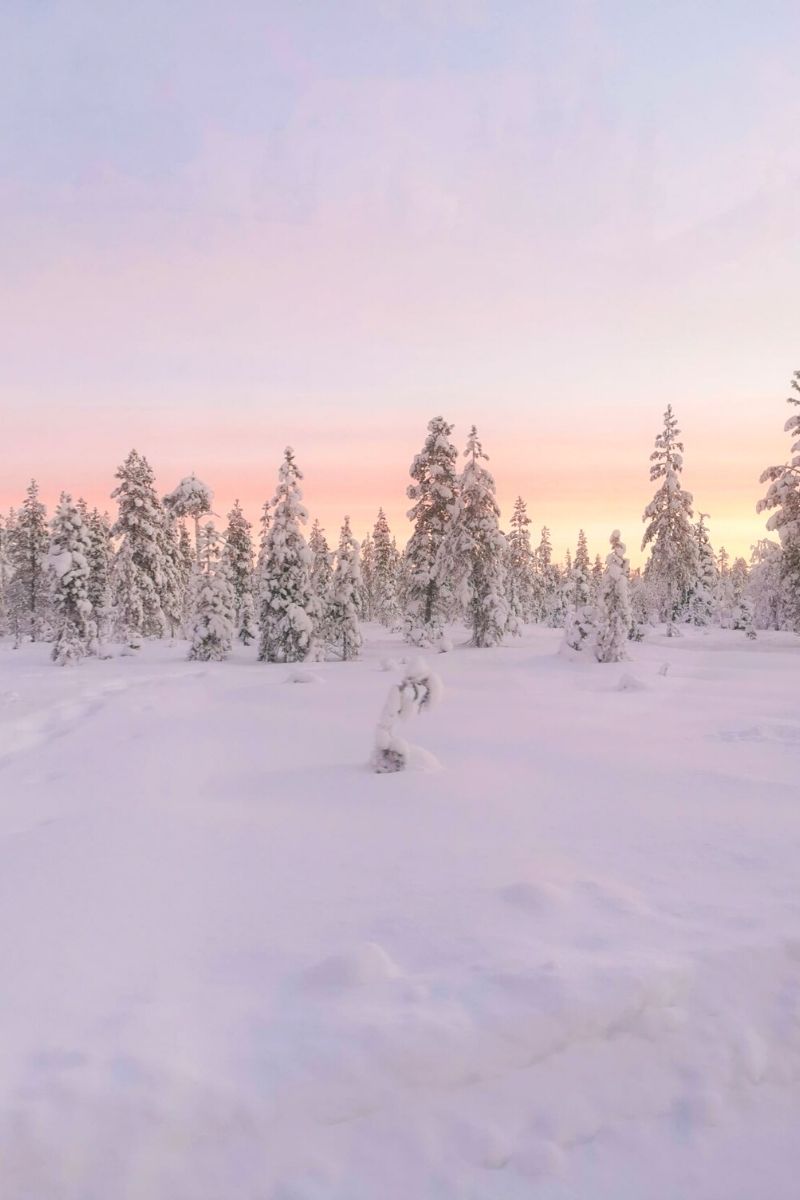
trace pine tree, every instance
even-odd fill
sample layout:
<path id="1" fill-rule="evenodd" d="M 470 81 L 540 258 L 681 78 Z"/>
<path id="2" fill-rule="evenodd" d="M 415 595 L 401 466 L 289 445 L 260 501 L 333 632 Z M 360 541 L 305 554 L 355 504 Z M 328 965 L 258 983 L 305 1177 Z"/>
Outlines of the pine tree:
<path id="1" fill-rule="evenodd" d="M 189 660 L 208 661 L 221 661 L 227 657 L 232 645 L 236 618 L 235 609 L 235 595 L 228 561 L 223 557 L 218 557 L 214 560 L 207 559 L 199 572 L 196 602 L 189 655 Z"/>
<path id="2" fill-rule="evenodd" d="M 302 474 L 296 465 L 292 449 L 287 447 L 279 475 L 278 485 L 272 505 L 272 520 L 266 540 L 261 585 L 261 630 L 259 660 L 273 662 L 294 662 L 304 660 L 313 653 L 315 607 L 310 578 L 311 555 L 300 528 L 308 520 L 299 484 Z"/>
<path id="3" fill-rule="evenodd" d="M 327 629 L 328 644 L 343 662 L 357 658 L 362 642 L 358 615 L 362 583 L 359 556 L 359 546 L 352 534 L 349 517 L 345 517 L 341 531 L 333 576 L 330 608 Z"/>
<path id="4" fill-rule="evenodd" d="M 134 559 L 132 545 L 129 539 L 124 539 L 114 557 L 111 570 L 111 586 L 114 599 L 113 613 L 116 636 L 121 640 L 134 645 L 145 622 L 145 608 L 140 586 L 142 575 Z"/>
<path id="5" fill-rule="evenodd" d="M 719 580 L 716 557 L 710 544 L 708 531 L 705 521 L 709 514 L 699 513 L 697 522 L 694 527 L 697 552 L 697 576 L 691 588 L 689 599 L 689 615 L 693 624 L 702 627 L 707 626 L 713 622 L 715 614 Z"/>
<path id="6" fill-rule="evenodd" d="M 88 560 L 89 567 L 88 596 L 91 606 L 91 618 L 94 635 L 93 650 L 99 652 L 105 639 L 111 611 L 110 588 L 111 567 L 113 555 L 110 526 L 107 514 L 102 514 L 95 507 L 88 516 L 89 549 Z"/>
<path id="7" fill-rule="evenodd" d="M 374 620 L 375 600 L 374 559 L 374 549 L 371 535 L 367 531 L 360 548 L 360 575 L 361 579 L 359 601 L 359 610 L 364 620 L 370 621 Z"/>
<path id="8" fill-rule="evenodd" d="M 14 520 L 13 515 L 6 519 L 0 514 L 0 637 L 4 636 L 12 631 L 11 607 L 12 603 L 11 587 L 12 583 L 11 538 Z"/>
<path id="9" fill-rule="evenodd" d="M 166 622 L 162 604 L 162 595 L 167 585 L 164 545 L 164 511 L 155 492 L 153 473 L 145 457 L 132 450 L 115 475 L 121 482 L 111 495 L 119 501 L 119 516 L 111 532 L 121 539 L 117 555 L 124 554 L 122 569 L 114 572 L 116 606 L 124 615 L 124 623 L 129 635 L 160 636 L 165 632 Z M 120 588 L 128 588 L 132 593 L 127 597 Z"/>
<path id="10" fill-rule="evenodd" d="M 488 460 L 478 437 L 476 427 L 472 425 L 465 452 L 466 463 L 460 479 L 458 519 L 453 531 L 453 561 L 463 588 L 463 600 L 472 632 L 472 645 L 480 648 L 498 644 L 509 626 L 509 611 L 505 596 L 505 539 L 499 528 L 499 507 L 496 500 L 494 479 L 483 463 Z"/>
<path id="11" fill-rule="evenodd" d="M 179 528 L 178 539 L 178 556 L 177 561 L 182 598 L 181 611 L 181 624 L 184 630 L 188 629 L 196 599 L 194 583 L 197 569 L 196 556 L 192 548 L 191 540 L 185 525 L 181 524 Z"/>
<path id="12" fill-rule="evenodd" d="M 507 558 L 507 599 L 510 612 L 519 626 L 535 619 L 535 580 L 534 557 L 531 545 L 529 527 L 531 522 L 528 516 L 525 502 L 521 497 L 517 497 L 510 523 L 510 530 L 507 536 L 508 553 Z"/>
<path id="13" fill-rule="evenodd" d="M 563 592 L 565 607 L 565 643 L 574 650 L 584 650 L 594 639 L 594 614 L 592 600 L 590 561 L 587 543 L 584 531 L 579 530 L 578 543 L 574 560 L 566 569 Z"/>
<path id="14" fill-rule="evenodd" d="M 192 473 L 181 480 L 174 490 L 164 497 L 164 506 L 179 520 L 186 518 L 193 520 L 195 528 L 195 553 L 198 560 L 200 553 L 200 518 L 211 513 L 213 494 L 210 488 Z"/>
<path id="15" fill-rule="evenodd" d="M 595 557 L 591 570 L 591 588 L 592 602 L 595 603 L 599 597 L 604 573 L 604 567 L 599 551 Z"/>
<path id="16" fill-rule="evenodd" d="M 185 602 L 185 567 L 181 549 L 177 518 L 171 510 L 164 508 L 162 512 L 159 534 L 162 556 L 162 581 L 160 595 L 161 606 L 166 626 L 171 637 L 175 637 L 183 625 Z"/>
<path id="17" fill-rule="evenodd" d="M 679 440 L 680 432 L 670 405 L 664 413 L 664 429 L 655 439 L 655 450 L 651 455 L 650 482 L 662 482 L 642 516 L 648 523 L 642 542 L 642 550 L 651 545 L 651 553 L 645 569 L 647 578 L 655 587 L 660 599 L 660 615 L 667 623 L 667 635 L 677 635 L 675 623 L 684 613 L 692 585 L 697 576 L 697 548 L 690 519 L 693 515 L 691 494 L 681 487 L 680 480 L 683 464 L 683 443 Z"/>
<path id="18" fill-rule="evenodd" d="M 625 547 L 621 540 L 619 530 L 614 530 L 610 536 L 611 552 L 607 557 L 605 570 L 602 581 L 595 620 L 596 627 L 595 654 L 600 663 L 618 662 L 627 658 L 627 645 L 632 624 L 632 617 L 628 587 L 629 564 L 625 554 Z"/>
<path id="19" fill-rule="evenodd" d="M 61 665 L 76 662 L 88 653 L 92 636 L 91 623 L 92 606 L 89 597 L 89 587 L 91 542 L 88 528 L 79 509 L 68 494 L 62 493 L 53 521 L 48 560 L 52 575 L 53 603 L 56 621 L 56 636 L 52 651 L 52 660 Z"/>
<path id="20" fill-rule="evenodd" d="M 558 571 L 552 560 L 552 547 L 549 530 L 546 526 L 541 529 L 540 541 L 535 554 L 536 581 L 535 596 L 535 620 L 541 623 L 546 623 L 552 627 L 559 627 L 561 623 L 559 612 L 559 578 Z"/>
<path id="21" fill-rule="evenodd" d="M 229 577 L 233 588 L 236 636 L 245 646 L 256 637 L 253 589 L 253 549 L 250 524 L 247 520 L 238 499 L 229 513 L 223 555 L 227 564 Z"/>
<path id="22" fill-rule="evenodd" d="M 37 481 L 32 480 L 27 490 L 25 501 L 16 518 L 9 540 L 9 554 L 13 575 L 10 591 L 10 618 L 18 633 L 18 640 L 26 635 L 34 642 L 46 636 L 48 630 L 49 585 L 47 560 L 50 540 L 45 505 L 40 501 Z"/>
<path id="23" fill-rule="evenodd" d="M 800 632 L 800 410 L 786 420 L 784 429 L 791 437 L 790 458 L 786 463 L 769 467 L 761 474 L 761 483 L 770 483 L 765 497 L 758 502 L 757 512 L 771 511 L 766 528 L 777 533 L 783 550 L 782 566 L 795 628 Z M 787 398 L 787 404 L 800 409 L 800 371 L 796 371 L 791 382 L 792 391 L 797 394 Z"/>
<path id="24" fill-rule="evenodd" d="M 309 540 L 309 550 L 311 554 L 311 564 L 310 579 L 313 602 L 314 637 L 319 646 L 324 646 L 328 640 L 328 626 L 331 606 L 333 569 L 332 563 L 333 555 L 318 520 L 314 520 Z"/>
<path id="25" fill-rule="evenodd" d="M 457 500 L 457 484 L 456 471 L 458 452 L 450 440 L 452 426 L 441 417 L 435 417 L 428 423 L 428 434 L 422 451 L 414 458 L 410 470 L 413 483 L 408 486 L 407 495 L 414 503 L 407 515 L 415 527 L 406 549 L 406 598 L 405 633 L 407 640 L 417 645 L 433 644 L 441 639 L 449 601 L 448 586 L 448 566 L 445 543 L 450 534 L 453 515 Z"/>
<path id="26" fill-rule="evenodd" d="M 768 539 L 761 539 L 753 547 L 747 589 L 747 594 L 752 607 L 753 623 L 756 628 L 766 630 L 780 630 L 792 627 L 793 614 L 788 584 L 783 568 L 783 552 L 780 545 Z"/>
<path id="27" fill-rule="evenodd" d="M 372 537 L 374 572 L 373 584 L 374 600 L 374 619 L 388 628 L 395 628 L 398 624 L 400 609 L 398 591 L 399 560 L 396 545 L 392 537 L 384 511 L 380 507 L 373 530 Z"/>

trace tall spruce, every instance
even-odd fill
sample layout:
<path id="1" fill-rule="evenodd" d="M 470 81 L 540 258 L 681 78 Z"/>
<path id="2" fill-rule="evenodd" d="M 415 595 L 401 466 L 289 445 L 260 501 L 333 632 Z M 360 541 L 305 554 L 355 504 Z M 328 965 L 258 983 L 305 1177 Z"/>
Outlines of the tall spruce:
<path id="1" fill-rule="evenodd" d="M 697 521 L 693 528 L 696 541 L 697 557 L 697 574 L 690 592 L 688 608 L 689 617 L 693 624 L 702 627 L 710 625 L 715 620 L 719 583 L 717 561 L 709 540 L 709 532 L 705 522 L 709 514 L 699 513 Z"/>
<path id="2" fill-rule="evenodd" d="M 380 507 L 372 532 L 373 580 L 373 619 L 389 628 L 395 628 L 399 622 L 400 608 L 398 590 L 399 556 L 383 508 Z"/>
<path id="3" fill-rule="evenodd" d="M 535 619 L 535 567 L 529 527 L 531 522 L 528 516 L 525 502 L 521 497 L 517 497 L 510 523 L 510 530 L 507 536 L 508 551 L 507 558 L 507 596 L 510 612 L 517 622 L 526 623 Z"/>
<path id="4" fill-rule="evenodd" d="M 311 554 L 302 532 L 302 526 L 307 522 L 307 513 L 303 505 L 300 484 L 302 474 L 296 464 L 292 449 L 287 447 L 279 473 L 278 486 L 271 506 L 272 518 L 265 542 L 260 589 L 261 602 L 259 660 L 271 662 L 290 662 L 303 661 L 313 653 L 315 605 L 310 576 Z"/>
<path id="5" fill-rule="evenodd" d="M 333 570 L 333 555 L 319 521 L 315 519 L 310 533 L 308 546 L 311 556 L 310 578 L 313 606 L 314 638 L 321 648 L 328 642 L 328 625 L 330 613 Z"/>
<path id="6" fill-rule="evenodd" d="M 46 509 L 39 497 L 38 483 L 33 479 L 27 489 L 25 500 L 17 515 L 9 537 L 9 554 L 13 575 L 10 591 L 10 615 L 17 632 L 18 640 L 27 636 L 32 641 L 42 640 L 48 633 L 49 584 L 47 559 L 50 541 Z"/>
<path id="7" fill-rule="evenodd" d="M 447 555 L 446 550 L 457 499 L 457 469 L 458 453 L 450 438 L 453 428 L 441 417 L 435 417 L 428 423 L 428 433 L 422 450 L 412 461 L 410 472 L 413 482 L 408 486 L 407 495 L 414 503 L 408 514 L 414 528 L 405 553 L 406 588 L 405 637 L 415 645 L 429 645 L 441 639 L 450 599 Z"/>
<path id="8" fill-rule="evenodd" d="M 766 494 L 757 505 L 758 512 L 771 512 L 767 522 L 767 529 L 778 534 L 783 552 L 782 569 L 786 585 L 786 593 L 794 627 L 800 632 L 800 411 L 795 411 L 785 422 L 784 430 L 790 437 L 789 459 L 785 462 L 768 468 L 761 475 L 761 482 L 769 484 Z M 795 371 L 791 383 L 792 394 L 786 399 L 791 408 L 800 410 L 800 371 Z"/>
<path id="9" fill-rule="evenodd" d="M 209 486 L 192 474 L 181 480 L 174 490 L 164 497 L 164 506 L 171 511 L 178 520 L 190 519 L 194 522 L 195 536 L 195 552 L 198 562 L 200 554 L 200 521 L 202 517 L 211 513 L 213 498 L 213 494 Z"/>
<path id="10" fill-rule="evenodd" d="M 51 656 L 54 662 L 63 665 L 76 662 L 89 652 L 93 634 L 91 625 L 92 609 L 89 592 L 91 541 L 88 527 L 80 510 L 68 494 L 62 493 L 53 520 L 48 559 L 52 581 L 52 594 L 56 631 Z"/>
<path id="11" fill-rule="evenodd" d="M 646 578 L 653 586 L 659 602 L 660 619 L 666 621 L 668 636 L 677 635 L 676 621 L 684 617 L 692 586 L 698 573 L 696 541 L 691 521 L 693 515 L 692 495 L 681 486 L 684 448 L 673 409 L 669 405 L 664 414 L 664 427 L 655 440 L 655 449 L 651 455 L 650 480 L 660 485 L 642 517 L 647 524 L 641 549 L 651 548 L 645 571 Z"/>
<path id="12" fill-rule="evenodd" d="M 362 644 L 362 638 L 359 622 L 362 583 L 359 550 L 359 545 L 352 534 L 349 517 L 345 516 L 341 530 L 332 582 L 327 634 L 329 648 L 343 661 L 357 658 Z"/>
<path id="13" fill-rule="evenodd" d="M 627 644 L 632 626 L 632 615 L 629 594 L 629 564 L 619 530 L 614 530 L 610 536 L 611 551 L 607 557 L 606 564 L 600 587 L 595 618 L 595 636 L 594 645 L 595 655 L 599 662 L 607 663 L 623 661 L 627 656 Z"/>
<path id="14" fill-rule="evenodd" d="M 473 646 L 486 647 L 498 644 L 509 627 L 509 610 L 505 596 L 506 574 L 505 568 L 506 546 L 505 539 L 499 527 L 500 510 L 496 500 L 494 479 L 484 464 L 488 460 L 473 424 L 464 454 L 466 461 L 459 483 L 458 517 L 454 527 L 452 563 L 461 585 L 461 597 L 471 629 Z"/>
<path id="15" fill-rule="evenodd" d="M 123 557 L 120 569 L 114 572 L 116 607 L 125 614 L 124 622 L 128 635 L 161 636 L 165 631 L 167 623 L 162 605 L 162 597 L 167 585 L 167 567 L 165 562 L 164 533 L 165 514 L 154 489 L 154 475 L 145 457 L 133 449 L 115 475 L 120 484 L 111 494 L 118 500 L 119 514 L 112 531 L 120 540 L 117 553 Z"/>

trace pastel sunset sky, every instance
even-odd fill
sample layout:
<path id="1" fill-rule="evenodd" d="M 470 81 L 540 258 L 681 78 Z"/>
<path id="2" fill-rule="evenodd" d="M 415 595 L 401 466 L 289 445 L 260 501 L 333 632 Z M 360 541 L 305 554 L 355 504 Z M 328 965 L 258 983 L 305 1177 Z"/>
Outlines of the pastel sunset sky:
<path id="1" fill-rule="evenodd" d="M 221 515 L 239 495 L 252 519 L 272 490 L 283 447 L 291 442 L 306 476 L 306 503 L 333 535 L 346 511 L 362 535 L 381 503 L 404 542 L 408 464 L 437 412 L 453 421 L 459 446 L 474 421 L 490 456 L 505 517 L 517 492 L 526 497 L 535 529 L 547 522 L 559 554 L 584 526 L 594 553 L 618 525 L 636 559 L 649 486 L 648 457 L 667 402 L 675 407 L 686 441 L 685 483 L 710 521 L 713 542 L 745 554 L 764 528 L 755 511 L 761 469 L 786 453 L 784 398 L 800 357 L 800 7 L 796 1 L 590 2 L 498 0 L 3 0 L 0 10 L 0 507 L 17 504 L 33 474 L 51 503 L 63 487 L 109 509 L 114 469 L 133 445 L 149 457 L 164 492 L 192 469 L 214 488 Z"/>

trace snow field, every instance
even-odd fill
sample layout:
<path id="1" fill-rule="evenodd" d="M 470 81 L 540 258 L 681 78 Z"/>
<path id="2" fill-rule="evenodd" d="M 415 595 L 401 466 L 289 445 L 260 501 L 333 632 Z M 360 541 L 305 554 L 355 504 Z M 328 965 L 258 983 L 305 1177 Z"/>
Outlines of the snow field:
<path id="1" fill-rule="evenodd" d="M 796 1130 L 800 1088 L 800 930 L 798 786 L 800 646 L 792 636 L 690 632 L 632 647 L 633 662 L 599 666 L 555 654 L 562 633 L 533 627 L 513 646 L 430 657 L 446 688 L 441 704 L 403 729 L 442 764 L 441 771 L 375 775 L 366 766 L 386 689 L 416 652 L 371 626 L 361 661 L 290 668 L 256 663 L 254 647 L 223 663 L 186 663 L 186 644 L 147 643 L 140 655 L 56 670 L 45 646 L 0 649 L 0 946 L 6 967 L 0 1005 L 0 1153 L 4 1197 L 43 1200 L 376 1200 L 670 1199 L 794 1200 L 800 1159 Z"/>

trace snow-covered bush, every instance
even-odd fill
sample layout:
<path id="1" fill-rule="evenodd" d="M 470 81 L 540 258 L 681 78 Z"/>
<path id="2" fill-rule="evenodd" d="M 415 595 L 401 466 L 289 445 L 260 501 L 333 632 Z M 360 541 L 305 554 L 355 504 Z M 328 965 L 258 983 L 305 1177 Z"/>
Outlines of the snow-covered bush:
<path id="1" fill-rule="evenodd" d="M 437 703 L 442 693 L 442 684 L 438 676 L 432 672 L 424 661 L 419 660 L 410 666 L 403 680 L 390 688 L 376 731 L 372 763 L 374 770 L 378 773 L 391 773 L 405 770 L 408 764 L 411 747 L 397 732 L 398 722 L 429 709 Z"/>

